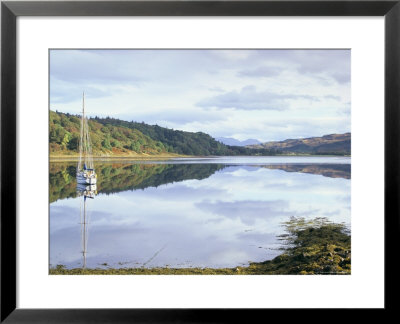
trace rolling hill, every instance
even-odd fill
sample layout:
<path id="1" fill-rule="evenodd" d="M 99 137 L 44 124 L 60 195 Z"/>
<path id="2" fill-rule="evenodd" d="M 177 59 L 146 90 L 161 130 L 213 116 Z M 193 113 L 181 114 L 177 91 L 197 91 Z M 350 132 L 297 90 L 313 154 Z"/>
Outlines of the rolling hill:
<path id="1" fill-rule="evenodd" d="M 95 117 L 88 120 L 93 152 L 94 156 L 143 155 L 148 155 L 175 154 L 184 155 L 207 156 L 213 155 L 217 156 L 226 155 L 273 155 L 277 152 L 273 150 L 262 148 L 251 148 L 236 146 L 228 146 L 216 140 L 209 135 L 202 132 L 188 132 L 179 130 L 175 130 L 155 125 L 150 125 L 143 123 L 125 121 L 113 118 L 101 118 Z M 50 111 L 49 122 L 49 138 L 50 154 L 54 155 L 71 155 L 78 154 L 80 122 L 79 116 L 58 112 Z"/>
<path id="2" fill-rule="evenodd" d="M 247 146 L 251 145 L 260 144 L 260 141 L 259 141 L 255 139 L 249 139 L 242 141 L 240 141 L 234 138 L 220 137 L 215 139 L 226 145 L 235 146 Z"/>
<path id="3" fill-rule="evenodd" d="M 95 117 L 88 120 L 93 152 L 94 156 L 171 155 L 214 156 L 256 155 L 267 156 L 281 154 L 323 154 L 350 155 L 351 133 L 329 135 L 303 139 L 291 139 L 279 142 L 271 142 L 245 146 L 227 145 L 203 132 L 190 132 L 170 129 L 164 127 L 131 121 L 131 122 L 113 118 L 101 118 Z M 49 140 L 50 154 L 54 156 L 73 155 L 78 153 L 80 133 L 80 121 L 79 116 L 58 112 L 50 111 L 49 118 Z"/>
<path id="4" fill-rule="evenodd" d="M 315 137 L 300 139 L 289 139 L 282 141 L 276 141 L 247 146 L 247 147 L 255 149 L 265 148 L 266 149 L 273 149 L 285 153 L 294 153 L 301 154 L 299 153 L 312 154 L 324 154 L 347 155 L 351 154 L 351 133 L 346 133 L 344 134 L 332 134 L 319 137 Z"/>

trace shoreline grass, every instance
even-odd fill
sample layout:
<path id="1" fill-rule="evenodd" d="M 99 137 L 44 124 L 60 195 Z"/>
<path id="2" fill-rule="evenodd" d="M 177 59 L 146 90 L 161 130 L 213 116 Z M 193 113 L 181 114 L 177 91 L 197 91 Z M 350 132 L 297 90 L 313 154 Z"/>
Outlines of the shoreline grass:
<path id="1" fill-rule="evenodd" d="M 229 268 L 172 268 L 166 267 L 144 268 L 110 268 L 104 269 L 98 268 L 84 269 L 80 268 L 66 269 L 62 264 L 48 270 L 50 275 L 281 275 L 288 274 L 313 275 L 347 275 L 351 274 L 351 237 L 345 225 L 332 223 L 325 218 L 317 218 L 308 222 L 303 218 L 293 218 L 289 221 L 284 223 L 286 233 L 278 237 L 283 241 L 282 254 L 271 260 L 260 262 L 253 262 L 246 266 L 240 266 Z"/>
<path id="2" fill-rule="evenodd" d="M 131 161 L 142 160 L 167 160 L 177 158 L 190 158 L 191 156 L 175 154 L 171 154 L 149 155 L 145 154 L 141 155 L 94 155 L 93 158 L 94 161 L 115 161 L 119 160 L 122 161 L 127 160 Z M 79 154 L 69 155 L 54 155 L 50 154 L 49 161 L 52 162 L 75 162 L 79 160 Z"/>
<path id="3" fill-rule="evenodd" d="M 130 155 L 94 155 L 92 160 L 96 161 L 151 161 L 168 160 L 178 158 L 206 158 L 223 157 L 221 156 L 197 156 L 185 155 L 170 153 L 171 154 L 150 155 L 146 154 Z M 49 161 L 52 162 L 75 162 L 79 160 L 79 154 L 63 155 L 58 155 L 50 154 Z M 350 155 L 325 155 L 303 154 L 278 154 L 276 155 L 266 155 L 261 157 L 351 157 Z M 230 157 L 244 157 L 242 156 L 236 155 Z M 261 156 L 249 156 L 252 157 L 259 157 Z"/>

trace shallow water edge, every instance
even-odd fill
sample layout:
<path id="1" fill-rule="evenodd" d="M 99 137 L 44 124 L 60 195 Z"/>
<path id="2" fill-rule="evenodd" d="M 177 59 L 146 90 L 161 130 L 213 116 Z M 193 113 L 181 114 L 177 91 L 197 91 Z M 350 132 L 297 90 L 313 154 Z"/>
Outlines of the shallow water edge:
<path id="1" fill-rule="evenodd" d="M 252 262 L 246 267 L 241 266 L 230 268 L 201 268 L 197 267 L 189 268 L 172 268 L 166 267 L 144 268 L 116 268 L 101 269 L 81 268 L 67 269 L 61 265 L 50 269 L 49 274 L 54 275 L 272 275 L 289 274 L 312 275 L 316 274 L 323 275 L 351 275 L 351 234 L 344 224 L 332 223 L 326 218 L 317 218 L 307 221 L 303 218 L 296 218 L 292 217 L 289 222 L 285 222 L 286 234 L 279 235 L 285 248 L 281 248 L 284 252 L 273 259 L 262 262 Z"/>

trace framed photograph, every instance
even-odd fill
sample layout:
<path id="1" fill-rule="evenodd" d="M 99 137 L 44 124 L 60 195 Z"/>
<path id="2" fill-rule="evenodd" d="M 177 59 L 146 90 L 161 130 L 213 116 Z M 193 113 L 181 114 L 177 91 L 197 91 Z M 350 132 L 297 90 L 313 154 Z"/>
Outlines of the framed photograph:
<path id="1" fill-rule="evenodd" d="M 3 1 L 1 6 L 2 52 L 1 139 L 2 143 L 1 268 L 1 322 L 57 322 L 206 321 L 223 322 L 240 315 L 251 316 L 268 309 L 309 308 L 370 308 L 390 310 L 395 302 L 388 297 L 398 284 L 391 258 L 398 233 L 399 97 L 399 27 L 400 4 L 396 1 L 147 1 L 37 2 Z"/>

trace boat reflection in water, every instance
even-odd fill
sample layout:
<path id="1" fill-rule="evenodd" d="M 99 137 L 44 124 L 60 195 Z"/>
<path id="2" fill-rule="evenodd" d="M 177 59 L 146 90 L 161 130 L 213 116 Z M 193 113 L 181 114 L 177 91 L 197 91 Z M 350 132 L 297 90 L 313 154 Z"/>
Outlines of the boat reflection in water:
<path id="1" fill-rule="evenodd" d="M 88 200 L 93 199 L 97 194 L 97 185 L 87 185 L 77 184 L 77 195 L 82 198 L 79 198 L 80 204 L 80 214 L 81 236 L 81 242 L 83 262 L 82 263 L 82 268 L 85 269 L 86 267 L 87 245 L 88 243 L 88 227 L 90 223 L 90 212 L 88 208 Z"/>

